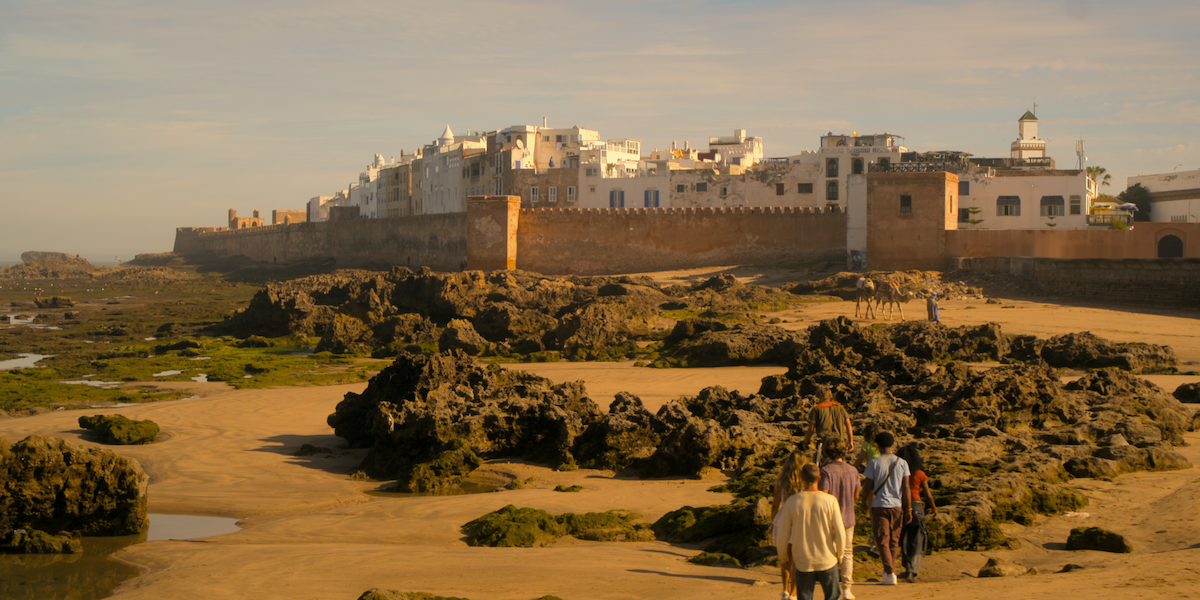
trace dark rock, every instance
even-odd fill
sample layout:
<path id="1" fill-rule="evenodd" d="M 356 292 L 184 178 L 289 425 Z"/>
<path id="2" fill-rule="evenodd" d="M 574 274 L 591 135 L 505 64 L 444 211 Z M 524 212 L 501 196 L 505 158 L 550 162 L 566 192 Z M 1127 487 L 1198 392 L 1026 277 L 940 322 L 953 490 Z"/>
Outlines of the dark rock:
<path id="1" fill-rule="evenodd" d="M 751 323 L 740 323 L 728 324 L 714 319 L 686 319 L 677 323 L 672 331 L 664 340 L 661 354 L 675 360 L 682 366 L 699 367 L 754 364 L 759 363 L 783 363 L 801 347 L 797 336 L 791 332 L 774 326 Z"/>
<path id="2" fill-rule="evenodd" d="M 159 427 L 155 422 L 148 420 L 132 420 L 120 415 L 79 416 L 78 423 L 81 428 L 95 431 L 99 436 L 101 443 L 120 445 L 135 445 L 146 444 L 154 442 L 159 432 Z"/>
<path id="3" fill-rule="evenodd" d="M 516 507 L 509 505 L 465 524 L 462 529 L 467 535 L 467 544 L 474 546 L 507 547 L 539 547 L 552 545 L 558 538 L 568 535 L 591 541 L 647 541 L 655 538 L 650 528 L 643 524 L 636 525 L 632 522 L 642 517 L 627 511 L 610 511 L 602 513 L 570 513 L 554 516 L 543 510 Z"/>
<path id="4" fill-rule="evenodd" d="M 469 355 L 476 356 L 482 354 L 489 346 L 488 342 L 475 330 L 470 321 L 456 319 L 450 321 L 439 338 L 439 349 L 443 352 L 455 350 L 460 350 Z"/>
<path id="5" fill-rule="evenodd" d="M 655 522 L 651 527 L 658 539 L 678 543 L 705 543 L 704 552 L 728 554 L 744 564 L 755 562 L 775 553 L 775 546 L 766 535 L 770 524 L 770 499 L 763 498 L 755 501 L 737 501 L 732 504 L 696 508 L 688 506 L 669 512 Z"/>
<path id="6" fill-rule="evenodd" d="M 49 298 L 35 298 L 34 302 L 37 308 L 42 309 L 67 308 L 75 306 L 72 299 L 68 297 L 63 297 L 56 296 Z"/>
<path id="7" fill-rule="evenodd" d="M 653 455 L 661 439 L 656 428 L 656 417 L 646 409 L 640 399 L 630 394 L 622 392 L 618 394 L 610 405 L 609 410 L 576 439 L 573 452 L 582 465 L 590 468 L 619 470 L 637 464 Z"/>
<path id="8" fill-rule="evenodd" d="M 1173 396 L 1181 402 L 1186 403 L 1200 403 L 1200 382 L 1194 383 L 1180 384 L 1173 393 Z"/>
<path id="9" fill-rule="evenodd" d="M 1065 565 L 1058 573 L 1066 573 L 1081 570 L 1083 570 L 1085 567 L 1075 564 L 1069 564 L 1071 563 Z"/>
<path id="10" fill-rule="evenodd" d="M 984 567 L 979 571 L 977 576 L 981 578 L 990 577 L 1002 577 L 1019 576 L 1029 574 L 1036 574 L 1036 572 L 1011 562 L 994 557 L 990 557 Z"/>
<path id="11" fill-rule="evenodd" d="M 239 348 L 265 348 L 273 346 L 273 342 L 260 336 L 252 335 L 235 343 L 235 346 Z M 194 347 L 199 347 L 198 345 Z"/>
<path id="12" fill-rule="evenodd" d="M 0 438 L 0 480 L 6 482 L 0 488 L 0 534 L 21 528 L 48 531 L 70 531 L 88 535 L 130 535 L 142 531 L 147 526 L 146 494 L 148 478 L 135 460 L 119 456 L 110 451 L 77 447 L 60 439 L 31 436 L 13 445 Z"/>
<path id="13" fill-rule="evenodd" d="M 741 568 L 742 564 L 739 560 L 725 553 L 703 552 L 687 559 L 690 563 L 708 566 L 733 567 Z"/>
<path id="14" fill-rule="evenodd" d="M 197 349 L 201 347 L 199 343 L 193 340 L 182 340 L 174 343 L 157 345 L 153 348 L 156 355 L 161 355 L 171 351 L 176 351 L 188 349 Z M 239 347 L 245 347 L 240 342 L 236 345 Z"/>
<path id="15" fill-rule="evenodd" d="M 0 536 L 0 553 L 17 554 L 79 554 L 84 551 L 79 537 L 69 532 L 64 532 L 54 535 L 34 529 L 17 529 Z"/>
<path id="16" fill-rule="evenodd" d="M 1133 547 L 1122 535 L 1097 527 L 1080 527 L 1071 530 L 1066 546 L 1066 550 L 1096 550 L 1117 553 L 1133 553 Z"/>
<path id="17" fill-rule="evenodd" d="M 1064 468 L 1072 477 L 1081 478 L 1113 478 L 1120 474 L 1118 463 L 1112 460 L 1093 456 L 1075 457 L 1068 460 L 1064 463 Z"/>
<path id="18" fill-rule="evenodd" d="M 321 339 L 316 348 L 317 352 L 330 352 L 336 354 L 355 354 L 365 352 L 368 348 L 365 342 L 369 337 L 369 331 L 361 320 L 350 316 L 338 313 L 332 316 L 331 321 L 327 324 Z"/>
<path id="19" fill-rule="evenodd" d="M 363 593 L 357 600 L 468 600 L 467 598 L 457 597 L 449 597 L 432 594 L 424 592 L 402 592 L 394 590 L 385 590 L 377 588 L 373 588 Z"/>
<path id="20" fill-rule="evenodd" d="M 1174 368 L 1177 362 L 1174 352 L 1170 347 L 1147 344 L 1123 344 L 1110 342 L 1087 332 L 1082 332 L 1053 337 L 1047 341 L 1041 352 L 1041 357 L 1051 366 L 1083 369 L 1104 368 L 1116 368 L 1135 373 L 1144 373 L 1166 371 Z"/>

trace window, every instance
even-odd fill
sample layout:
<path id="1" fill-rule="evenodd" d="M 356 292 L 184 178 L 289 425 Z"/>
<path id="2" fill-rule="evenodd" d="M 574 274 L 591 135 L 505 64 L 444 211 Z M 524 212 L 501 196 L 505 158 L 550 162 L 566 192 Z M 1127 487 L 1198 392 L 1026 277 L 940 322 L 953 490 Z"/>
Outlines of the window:
<path id="1" fill-rule="evenodd" d="M 644 207 L 659 207 L 659 190 L 646 190 L 644 193 Z"/>
<path id="2" fill-rule="evenodd" d="M 1041 209 L 1041 216 L 1054 217 L 1065 215 L 1064 199 L 1062 196 L 1043 196 L 1040 201 Z"/>
<path id="3" fill-rule="evenodd" d="M 596 187 L 594 186 L 590 186 L 589 188 L 589 192 L 591 193 L 595 193 L 596 191 Z"/>
<path id="4" fill-rule="evenodd" d="M 960 181 L 958 185 L 958 190 L 959 196 L 966 196 L 970 195 L 970 181 Z"/>
<path id="5" fill-rule="evenodd" d="M 880 158 L 877 164 L 878 164 L 883 172 L 889 170 L 890 164 L 890 160 L 887 158 Z"/>
<path id="6" fill-rule="evenodd" d="M 827 158 L 826 175 L 828 177 L 838 177 L 838 158 Z"/>
<path id="7" fill-rule="evenodd" d="M 539 199 L 539 191 L 538 187 L 534 186 L 530 188 L 530 203 L 534 204 L 538 203 Z"/>
<path id="8" fill-rule="evenodd" d="M 727 196 L 728 192 L 728 188 L 726 187 L 722 187 L 721 190 L 720 196 L 723 198 Z"/>
<path id="9" fill-rule="evenodd" d="M 742 160 L 744 160 L 740 157 L 739 157 L 731 159 L 731 164 L 734 165 L 741 166 L 742 164 Z"/>
<path id="10" fill-rule="evenodd" d="M 503 189 L 502 180 L 496 180 L 494 186 L 495 190 L 494 195 L 503 195 Z"/>
<path id="11" fill-rule="evenodd" d="M 612 190 L 610 193 L 610 208 L 624 208 L 624 191 L 620 190 Z"/>
<path id="12" fill-rule="evenodd" d="M 543 141 L 548 142 L 550 141 L 550 136 L 548 135 L 546 135 L 543 137 Z"/>
<path id="13" fill-rule="evenodd" d="M 826 195 L 828 200 L 838 200 L 838 183 L 835 179 L 831 181 L 827 182 L 827 191 Z"/>
<path id="14" fill-rule="evenodd" d="M 785 194 L 785 183 L 776 183 L 776 195 L 781 196 Z"/>
<path id="15" fill-rule="evenodd" d="M 912 214 L 912 195 L 900 195 L 900 213 L 905 214 Z"/>
<path id="16" fill-rule="evenodd" d="M 863 169 L 864 165 L 863 163 L 863 159 L 859 158 L 854 158 L 852 164 L 852 174 L 858 175 L 863 174 Z"/>
<path id="17" fill-rule="evenodd" d="M 548 188 L 548 194 L 547 201 L 551 203 L 557 203 L 557 186 L 553 186 Z"/>
<path id="18" fill-rule="evenodd" d="M 958 211 L 958 223 L 968 223 L 971 219 L 970 208 L 960 208 Z"/>
<path id="19" fill-rule="evenodd" d="M 696 184 L 696 191 L 699 192 L 707 192 L 707 183 L 705 182 L 701 182 Z"/>
<path id="20" fill-rule="evenodd" d="M 567 203 L 574 203 L 576 196 L 576 188 L 572 186 L 567 188 Z"/>
<path id="21" fill-rule="evenodd" d="M 797 192 L 803 194 L 813 194 L 813 183 L 798 183 Z"/>
<path id="22" fill-rule="evenodd" d="M 1081 195 L 1070 195 L 1070 215 L 1081 215 Z"/>
<path id="23" fill-rule="evenodd" d="M 568 141 L 564 138 L 566 138 L 566 136 L 560 135 L 556 135 L 556 143 L 562 143 Z"/>
<path id="24" fill-rule="evenodd" d="M 494 173 L 498 174 L 502 173 L 502 156 L 498 154 L 494 158 Z M 428 171 L 426 168 L 426 177 L 428 177 Z"/>
<path id="25" fill-rule="evenodd" d="M 677 184 L 676 189 L 677 193 L 683 193 L 687 191 L 687 187 L 686 184 Z"/>
<path id="26" fill-rule="evenodd" d="M 997 200 L 997 216 L 1020 216 L 1020 206 L 1021 202 L 1019 196 L 999 196 Z"/>
<path id="27" fill-rule="evenodd" d="M 590 176 L 588 177 L 596 176 L 598 171 L 596 168 L 589 168 L 585 169 L 585 176 Z"/>

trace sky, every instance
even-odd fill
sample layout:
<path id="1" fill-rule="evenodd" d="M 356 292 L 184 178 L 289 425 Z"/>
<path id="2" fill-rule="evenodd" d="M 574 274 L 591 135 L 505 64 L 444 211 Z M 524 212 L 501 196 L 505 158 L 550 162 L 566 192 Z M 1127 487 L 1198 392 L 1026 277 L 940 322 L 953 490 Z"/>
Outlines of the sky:
<path id="1" fill-rule="evenodd" d="M 241 213 L 303 208 L 308 199 L 345 189 L 378 153 L 390 158 L 434 141 L 444 129 L 490 131 L 521 124 L 592 128 L 604 138 L 640 138 L 644 150 L 688 141 L 694 148 L 740 128 L 763 138 L 767 156 L 785 156 L 818 146 L 823 133 L 894 133 L 913 151 L 958 150 L 986 157 L 1008 157 L 1020 116 L 1036 102 L 1040 136 L 1060 168 L 1075 168 L 1075 139 L 1085 139 L 1089 166 L 1103 166 L 1113 178 L 1107 193 L 1123 191 L 1129 176 L 1200 168 L 1200 1 L 845 1 L 699 0 L 656 2 L 431 1 L 193 0 L 0 0 L 0 261 L 16 261 L 25 250 L 70 252 L 100 262 L 171 250 L 176 226 L 224 226 L 229 207 Z"/>

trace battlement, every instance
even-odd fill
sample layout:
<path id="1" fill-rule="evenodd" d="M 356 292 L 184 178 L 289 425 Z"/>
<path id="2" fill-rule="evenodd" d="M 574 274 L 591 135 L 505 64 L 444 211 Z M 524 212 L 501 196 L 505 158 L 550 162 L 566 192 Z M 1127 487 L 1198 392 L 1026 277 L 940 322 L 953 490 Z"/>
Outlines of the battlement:
<path id="1" fill-rule="evenodd" d="M 595 208 L 561 208 L 553 207 L 521 208 L 520 214 L 534 217 L 543 216 L 560 216 L 567 217 L 579 215 L 603 215 L 620 216 L 635 215 L 658 216 L 700 216 L 739 215 L 811 215 L 816 216 L 845 215 L 845 210 L 840 207 L 779 207 L 636 207 L 614 208 L 607 207 Z"/>

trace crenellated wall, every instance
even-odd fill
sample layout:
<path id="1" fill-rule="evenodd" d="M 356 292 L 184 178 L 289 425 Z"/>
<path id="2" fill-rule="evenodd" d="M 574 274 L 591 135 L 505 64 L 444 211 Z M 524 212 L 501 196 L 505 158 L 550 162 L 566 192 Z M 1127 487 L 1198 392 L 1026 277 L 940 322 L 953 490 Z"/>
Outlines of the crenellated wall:
<path id="1" fill-rule="evenodd" d="M 468 204 L 468 212 L 383 219 L 362 219 L 266 226 L 239 230 L 216 228 L 178 228 L 175 252 L 213 257 L 245 256 L 255 260 L 278 263 L 330 257 L 345 265 L 376 263 L 456 269 L 467 255 L 471 269 L 516 268 L 550 274 L 601 274 L 638 272 L 738 264 L 792 264 L 823 260 L 845 261 L 846 214 L 841 209 L 748 208 L 519 209 L 519 198 L 503 197 L 473 197 Z"/>
<path id="2" fill-rule="evenodd" d="M 822 260 L 845 261 L 846 214 L 840 209 L 821 209 L 765 207 L 761 208 L 727 208 L 521 209 L 519 217 L 519 231 L 516 256 L 518 268 L 544 273 L 575 274 L 603 274 L 638 272 L 736 264 L 791 264 Z"/>
<path id="3" fill-rule="evenodd" d="M 342 220 L 275 225 L 236 230 L 217 228 L 178 228 L 174 251 L 183 254 L 217 257 L 245 256 L 258 261 L 280 263 L 302 260 L 332 258 L 345 265 L 382 264 L 425 266 L 446 270 L 455 270 L 466 257 L 466 215 L 462 213 L 397 218 Z"/>

